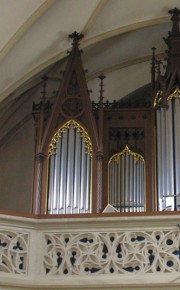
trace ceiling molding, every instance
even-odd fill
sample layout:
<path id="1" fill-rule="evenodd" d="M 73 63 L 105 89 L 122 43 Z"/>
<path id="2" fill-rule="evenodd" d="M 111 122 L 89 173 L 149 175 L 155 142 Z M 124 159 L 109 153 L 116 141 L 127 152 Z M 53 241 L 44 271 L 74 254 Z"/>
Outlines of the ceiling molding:
<path id="1" fill-rule="evenodd" d="M 109 0 L 100 0 L 98 4 L 92 13 L 84 27 L 82 31 L 81 31 L 84 35 L 88 33 L 94 24 L 98 16 L 99 15 L 106 5 L 108 1 Z"/>
<path id="2" fill-rule="evenodd" d="M 127 33 L 149 27 L 166 23 L 170 22 L 170 17 L 168 16 L 163 17 L 154 19 L 151 19 L 139 22 L 130 24 L 125 26 L 119 27 L 117 28 L 103 33 L 92 37 L 88 39 L 83 40 L 81 46 L 83 48 L 96 43 L 113 37 Z"/>
<path id="3" fill-rule="evenodd" d="M 122 34 L 137 30 L 144 29 L 142 28 L 158 25 L 165 23 L 168 23 L 170 20 L 170 16 L 165 16 L 167 17 L 164 17 L 153 19 L 148 20 L 136 23 L 121 27 L 101 34 L 97 36 L 95 36 L 89 39 L 82 40 L 81 44 L 81 48 L 85 48 L 93 44 L 95 44 L 103 40 L 106 40 L 112 37 Z M 6 89 L 0 94 L 0 102 L 2 101 L 20 86 L 42 70 L 46 68 L 56 62 L 62 59 L 66 56 L 67 56 L 67 50 L 71 48 L 71 44 L 66 50 L 62 51 L 56 55 L 37 66 L 27 73 L 21 78 Z"/>
<path id="4" fill-rule="evenodd" d="M 45 69 L 49 66 L 58 61 L 66 57 L 67 55 L 67 50 L 60 53 L 54 57 L 53 57 L 36 67 L 26 74 L 21 78 L 6 89 L 0 95 L 0 103 L 13 92 L 19 87 L 30 79 L 41 71 Z"/>
<path id="5" fill-rule="evenodd" d="M 1 49 L 0 54 L 0 60 L 1 62 L 11 49 L 16 43 L 31 26 L 43 15 L 56 0 L 46 0 L 36 11 L 32 13 L 32 14 L 15 33 L 9 40 L 3 48 Z"/>
<path id="6" fill-rule="evenodd" d="M 130 66 L 136 65 L 141 63 L 149 61 L 150 62 L 152 58 L 152 55 L 147 55 L 149 56 L 146 56 L 139 58 L 132 59 L 115 65 L 110 67 L 105 67 L 100 69 L 96 71 L 92 74 L 87 77 L 88 82 L 89 81 L 95 78 L 97 78 L 102 72 L 105 75 L 118 70 L 126 68 Z M 159 59 L 161 59 L 165 57 L 166 56 L 165 53 L 158 53 L 160 54 L 156 54 L 156 58 Z"/>

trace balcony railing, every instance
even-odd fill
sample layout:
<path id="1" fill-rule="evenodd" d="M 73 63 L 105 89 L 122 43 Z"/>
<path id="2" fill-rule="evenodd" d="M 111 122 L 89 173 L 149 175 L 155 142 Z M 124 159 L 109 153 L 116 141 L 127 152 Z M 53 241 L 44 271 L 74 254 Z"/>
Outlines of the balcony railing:
<path id="1" fill-rule="evenodd" d="M 16 287 L 19 289 L 56 289 L 59 284 L 60 289 L 99 289 L 117 289 L 118 287 L 130 289 L 135 285 L 139 289 L 146 289 L 147 285 L 153 289 L 158 286 L 172 288 L 180 285 L 180 215 L 173 213 L 158 213 L 151 215 L 140 213 L 135 215 L 127 214 L 109 214 L 58 216 L 19 216 L 0 214 L 0 289 L 4 289 L 5 285 L 9 289 Z"/>

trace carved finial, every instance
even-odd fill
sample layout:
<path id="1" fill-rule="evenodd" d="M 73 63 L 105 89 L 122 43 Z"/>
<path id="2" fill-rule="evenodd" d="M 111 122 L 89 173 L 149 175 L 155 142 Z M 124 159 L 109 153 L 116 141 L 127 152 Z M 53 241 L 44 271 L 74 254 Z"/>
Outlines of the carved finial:
<path id="1" fill-rule="evenodd" d="M 151 70 L 151 83 L 152 91 L 155 87 L 155 61 L 156 63 L 155 52 L 156 48 L 154 46 L 152 49 L 152 55 Z"/>
<path id="2" fill-rule="evenodd" d="M 100 79 L 100 97 L 99 98 L 101 103 L 103 100 L 103 91 L 104 93 L 103 86 L 104 86 L 103 81 L 105 77 L 106 79 L 106 76 L 102 74 L 97 77 Z"/>
<path id="3" fill-rule="evenodd" d="M 97 77 L 99 78 L 102 82 L 105 77 L 106 79 L 106 76 L 102 74 Z"/>
<path id="4" fill-rule="evenodd" d="M 99 151 L 102 155 L 103 157 L 102 151 L 103 153 L 103 91 L 104 93 L 103 86 L 104 86 L 103 81 L 105 77 L 103 74 L 99 75 L 98 77 L 100 80 L 100 89 L 99 106 L 99 120 L 98 124 L 99 138 Z"/>
<path id="5" fill-rule="evenodd" d="M 156 60 L 157 70 L 157 74 L 159 78 L 161 74 L 161 67 L 162 61 L 160 60 Z"/>
<path id="6" fill-rule="evenodd" d="M 46 76 L 42 77 L 43 83 L 43 88 L 41 100 L 43 104 L 45 103 L 46 99 L 46 94 L 47 82 L 48 78 L 49 77 Z"/>
<path id="7" fill-rule="evenodd" d="M 176 8 L 175 8 L 171 10 L 169 10 L 169 14 L 173 15 L 172 16 L 171 19 L 173 23 L 172 26 L 172 30 L 171 35 L 179 35 L 180 33 L 179 27 L 179 23 L 180 17 L 179 18 L 180 12 L 180 10 Z"/>
<path id="8" fill-rule="evenodd" d="M 80 45 L 79 44 L 79 41 L 85 36 L 83 34 L 77 33 L 76 31 L 74 32 L 73 33 L 69 35 L 69 38 L 73 39 L 73 45 L 76 44 Z"/>
<path id="9" fill-rule="evenodd" d="M 156 48 L 154 47 L 152 47 L 152 59 L 155 59 L 155 52 Z"/>

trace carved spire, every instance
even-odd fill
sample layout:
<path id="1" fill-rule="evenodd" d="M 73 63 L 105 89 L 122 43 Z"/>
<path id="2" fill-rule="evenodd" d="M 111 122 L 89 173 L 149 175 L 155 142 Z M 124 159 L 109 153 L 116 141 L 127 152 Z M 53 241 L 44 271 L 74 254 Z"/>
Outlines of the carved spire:
<path id="1" fill-rule="evenodd" d="M 69 35 L 69 38 L 73 40 L 72 43 L 72 50 L 70 51 L 68 51 L 68 53 L 73 54 L 79 54 L 83 51 L 79 49 L 80 41 L 84 36 L 83 34 L 77 33 L 76 31 L 74 32 L 73 33 Z"/>
<path id="2" fill-rule="evenodd" d="M 42 104 L 45 104 L 46 100 L 46 95 L 47 91 L 46 93 L 47 83 L 48 78 L 49 77 L 45 76 L 41 79 L 43 80 L 43 84 L 42 97 L 41 98 Z"/>
<path id="3" fill-rule="evenodd" d="M 151 67 L 151 87 L 152 93 L 155 88 L 155 84 L 156 70 L 155 72 L 156 65 L 156 61 L 155 52 L 156 48 L 154 47 L 152 48 L 152 52 Z"/>
<path id="4" fill-rule="evenodd" d="M 77 33 L 76 31 L 71 34 L 69 36 L 70 39 L 73 39 L 73 43 L 72 44 L 73 46 L 78 45 L 79 47 L 79 44 L 80 40 L 85 36 L 83 34 Z"/>
<path id="5" fill-rule="evenodd" d="M 164 40 L 168 47 L 167 67 L 166 69 L 165 78 L 168 79 L 173 75 L 176 70 L 179 70 L 180 64 L 180 35 L 179 24 L 180 16 L 179 18 L 180 13 L 180 9 L 179 11 L 176 7 L 175 9 L 169 11 L 169 13 L 173 16 L 171 17 L 172 23 L 172 30 L 169 34 L 167 38 L 164 38 Z M 167 86 L 168 88 L 168 83 Z"/>
<path id="6" fill-rule="evenodd" d="M 104 91 L 103 88 L 104 87 L 103 80 L 107 77 L 102 74 L 98 77 L 100 80 L 100 88 L 99 105 L 99 143 L 101 148 L 101 152 L 103 148 L 102 149 L 103 145 L 102 143 L 103 137 L 103 97 L 104 99 L 103 94 Z"/>
<path id="7" fill-rule="evenodd" d="M 171 18 L 172 22 L 172 31 L 170 35 L 173 36 L 178 36 L 180 35 L 179 24 L 180 16 L 179 18 L 180 12 L 180 10 L 176 8 L 175 8 L 171 10 L 169 10 L 169 14 L 173 15 L 172 16 Z"/>
<path id="8" fill-rule="evenodd" d="M 66 67 L 61 84 L 57 93 L 57 97 L 56 101 L 53 106 L 52 114 L 48 121 L 44 135 L 42 145 L 42 150 L 44 150 L 47 141 L 51 132 L 56 131 L 60 124 L 72 119 L 76 120 L 83 124 L 89 131 L 93 132 L 92 134 L 96 135 L 95 139 L 97 145 L 98 143 L 97 130 L 94 118 L 91 111 L 91 102 L 88 91 L 87 84 L 85 77 L 83 65 L 81 57 L 81 50 L 79 49 L 80 41 L 83 37 L 83 34 L 74 32 L 68 36 L 72 41 L 72 48 L 68 58 Z"/>
<path id="9" fill-rule="evenodd" d="M 170 94 L 174 92 L 173 91 L 180 86 L 180 30 L 179 26 L 180 16 L 180 10 L 176 8 L 173 9 L 168 12 L 171 16 L 172 26 L 172 30 L 168 33 L 168 37 L 167 38 L 163 38 L 168 47 L 168 50 L 166 50 L 167 56 L 167 62 L 165 74 L 162 76 L 160 72 L 160 64 L 162 63 L 156 61 L 157 67 L 157 75 L 156 86 L 155 90 L 156 90 L 155 94 L 157 95 L 157 90 L 158 91 L 160 92 L 160 96 L 158 104 L 158 106 L 165 106 L 166 103 L 167 105 L 167 99 Z M 154 80 L 152 76 L 152 88 L 154 85 Z M 155 101 L 157 104 L 157 96 L 155 97 Z"/>

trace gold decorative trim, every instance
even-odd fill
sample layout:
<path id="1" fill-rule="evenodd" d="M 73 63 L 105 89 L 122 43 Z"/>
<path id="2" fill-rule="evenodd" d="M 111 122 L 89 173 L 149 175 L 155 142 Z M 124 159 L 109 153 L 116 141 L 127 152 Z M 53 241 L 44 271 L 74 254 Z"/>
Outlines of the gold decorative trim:
<path id="1" fill-rule="evenodd" d="M 136 163 L 141 160 L 143 162 L 145 162 L 143 157 L 139 154 L 134 152 L 129 149 L 128 145 L 126 145 L 124 149 L 120 152 L 116 154 L 113 155 L 109 160 L 109 165 L 111 162 L 115 162 L 118 163 L 121 156 L 126 154 L 127 152 L 127 154 L 132 156 L 134 159 L 135 163 Z"/>
<path id="2" fill-rule="evenodd" d="M 110 163 L 112 162 L 116 162 L 118 165 L 119 160 L 121 156 L 126 154 L 126 153 L 130 155 L 134 158 L 134 162 L 137 163 L 138 161 L 142 161 L 144 164 L 143 168 L 144 172 L 144 195 L 143 193 L 144 199 L 144 205 L 143 203 L 144 211 L 145 213 L 146 209 L 146 166 L 144 158 L 139 154 L 134 152 L 129 149 L 128 145 L 126 145 L 124 149 L 121 152 L 114 155 L 109 159 L 108 166 L 108 203 L 110 203 L 110 176 L 109 171 Z M 128 201 L 128 203 L 132 202 L 134 201 Z"/>
<path id="3" fill-rule="evenodd" d="M 92 158 L 92 143 L 90 138 L 87 132 L 86 131 L 80 124 L 73 120 L 69 120 L 71 121 L 66 122 L 63 126 L 59 128 L 57 132 L 56 132 L 51 140 L 51 142 L 49 146 L 48 154 L 48 158 L 49 157 L 54 154 L 55 154 L 56 145 L 64 132 L 72 126 L 73 126 L 73 128 L 77 129 L 77 132 L 80 133 L 80 137 L 84 139 L 86 151 L 86 154 L 89 154 Z"/>
<path id="4" fill-rule="evenodd" d="M 180 91 L 178 87 L 177 87 L 174 92 L 170 95 L 168 96 L 167 101 L 172 100 L 174 98 L 180 98 Z"/>
<path id="5" fill-rule="evenodd" d="M 156 108 L 159 104 L 162 99 L 163 92 L 161 91 L 163 90 L 158 90 L 158 91 L 155 98 L 153 105 L 154 108 Z"/>

